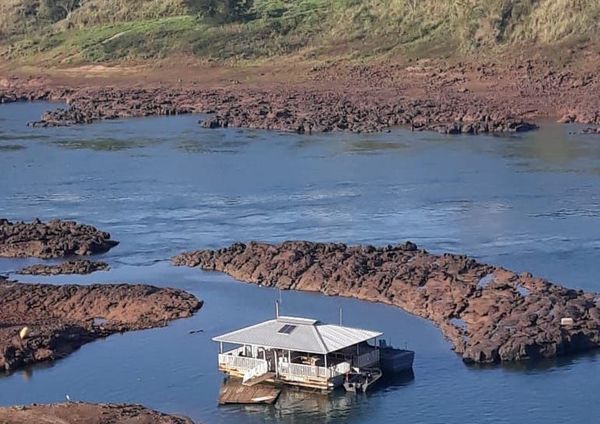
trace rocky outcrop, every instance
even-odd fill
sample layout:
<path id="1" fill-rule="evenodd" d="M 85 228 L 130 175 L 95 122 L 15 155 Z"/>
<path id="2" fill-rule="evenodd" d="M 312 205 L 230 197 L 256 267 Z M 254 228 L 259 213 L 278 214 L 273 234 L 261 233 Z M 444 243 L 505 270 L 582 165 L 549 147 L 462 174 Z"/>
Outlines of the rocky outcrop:
<path id="1" fill-rule="evenodd" d="M 498 111 L 481 104 L 468 103 L 461 107 L 459 99 L 450 98 L 412 100 L 401 97 L 387 98 L 363 96 L 359 93 L 347 93 L 315 91 L 283 91 L 277 92 L 228 95 L 225 101 L 220 101 L 219 97 L 215 97 L 209 108 L 215 114 L 200 122 L 205 128 L 221 128 L 232 127 L 259 128 L 308 134 L 339 131 L 360 132 L 380 132 L 399 126 L 409 126 L 414 130 L 429 130 L 452 134 L 469 134 L 533 131 L 538 126 L 517 118 L 513 118 L 509 110 Z"/>
<path id="2" fill-rule="evenodd" d="M 518 117 L 518 109 L 513 105 L 493 105 L 479 98 L 466 98 L 450 94 L 444 96 L 428 95 L 416 100 L 399 94 L 364 92 L 355 88 L 351 90 L 277 87 L 266 89 L 236 87 L 235 89 L 204 89 L 163 87 L 153 88 L 92 88 L 43 90 L 40 86 L 28 92 L 18 84 L 0 96 L 6 101 L 17 101 L 23 99 L 49 99 L 67 101 L 70 106 L 47 111 L 39 120 L 27 124 L 33 127 L 46 127 L 67 126 L 120 118 L 197 113 L 209 114 L 199 122 L 206 128 L 221 128 L 232 127 L 265 129 L 306 134 L 338 131 L 357 132 L 381 132 L 399 126 L 409 126 L 413 129 L 438 131 L 448 134 L 469 134 L 515 132 L 537 129 L 535 125 L 527 122 L 524 117 Z"/>
<path id="3" fill-rule="evenodd" d="M 545 358 L 585 351 L 600 346 L 600 297 L 595 294 L 566 288 L 527 274 L 517 274 L 502 268 L 480 263 L 469 257 L 451 254 L 433 255 L 411 243 L 379 248 L 371 246 L 347 246 L 343 244 L 291 241 L 280 244 L 252 243 L 247 244 L 237 243 L 221 250 L 204 250 L 182 254 L 173 258 L 174 264 L 224 272 L 239 280 L 278 288 L 320 292 L 329 295 L 345 296 L 395 305 L 413 314 L 432 320 L 452 343 L 454 349 L 468 362 L 494 362 L 519 360 L 529 358 Z"/>
<path id="4" fill-rule="evenodd" d="M 109 233 L 97 230 L 94 226 L 78 224 L 76 222 L 56 220 L 45 223 L 37 219 L 30 223 L 18 222 L 13 223 L 5 219 L 0 219 L 0 257 L 37 257 L 45 259 L 75 255 L 88 255 L 106 252 L 119 243 L 112 240 Z"/>
<path id="5" fill-rule="evenodd" d="M 68 403 L 48 404 L 44 405 L 38 404 L 0 408 L 0 422 L 4 424 L 58 423 L 63 424 L 185 424 L 194 424 L 190 418 L 169 415 L 134 404 L 94 404 L 83 402 L 70 402 Z"/>
<path id="6" fill-rule="evenodd" d="M 582 134 L 600 134 L 600 127 L 587 127 L 583 129 L 581 131 Z"/>
<path id="7" fill-rule="evenodd" d="M 448 134 L 512 133 L 533 130 L 538 127 L 531 120 L 562 117 L 560 122 L 575 122 L 590 125 L 600 125 L 600 101 L 597 95 L 600 83 L 593 56 L 579 55 L 578 59 L 561 64 L 538 57 L 509 56 L 493 61 L 471 58 L 465 61 L 424 59 L 357 63 L 353 61 L 335 60 L 310 67 L 300 63 L 285 77 L 267 78 L 264 69 L 244 70 L 248 83 L 226 78 L 219 74 L 229 69 L 223 68 L 214 76 L 215 68 L 200 69 L 198 74 L 212 75 L 209 79 L 192 77 L 186 82 L 159 78 L 162 83 L 146 81 L 146 72 L 155 72 L 154 77 L 162 74 L 164 69 L 144 69 L 144 75 L 121 76 L 115 79 L 115 87 L 107 87 L 97 81 L 75 76 L 54 81 L 42 78 L 0 80 L 0 102 L 31 100 L 47 100 L 67 102 L 68 106 L 45 114 L 31 126 L 55 126 L 81 124 L 107 119 L 192 113 L 205 113 L 200 123 L 207 128 L 239 127 L 308 133 L 339 131 L 356 132 L 384 131 L 397 126 L 405 126 L 417 130 L 430 130 Z"/>
<path id="8" fill-rule="evenodd" d="M 67 126 L 90 123 L 101 120 L 108 120 L 120 118 L 155 116 L 167 116 L 185 114 L 194 112 L 195 108 L 189 104 L 194 101 L 193 95 L 185 91 L 166 89 L 131 89 L 127 90 L 121 89 L 98 89 L 94 90 L 83 90 L 68 94 L 67 100 L 70 104 L 68 108 L 58 108 L 44 113 L 40 120 L 28 123 L 32 127 L 48 127 Z"/>
<path id="9" fill-rule="evenodd" d="M 23 275 L 49 275 L 72 274 L 78 274 L 83 275 L 92 273 L 98 271 L 104 271 L 109 269 L 109 265 L 104 262 L 91 261 L 86 259 L 87 260 L 73 260 L 54 265 L 37 264 L 21 269 L 16 273 Z"/>
<path id="10" fill-rule="evenodd" d="M 24 284 L 0 278 L 0 370 L 11 371 L 37 362 L 51 360 L 63 357 L 87 342 L 115 333 L 164 326 L 171 320 L 190 316 L 201 307 L 201 302 L 192 295 L 180 290 L 143 285 L 114 284 L 74 285 L 66 285 Z M 25 337 L 21 337 L 20 332 L 25 327 L 29 328 Z"/>
<path id="11" fill-rule="evenodd" d="M 490 133 L 517 133 L 530 131 L 538 129 L 538 125 L 521 120 L 505 117 L 504 119 L 496 120 L 478 120 L 463 122 L 458 121 L 451 124 L 432 124 L 413 127 L 413 129 L 420 130 L 434 130 L 443 134 L 470 134 L 472 135 Z"/>

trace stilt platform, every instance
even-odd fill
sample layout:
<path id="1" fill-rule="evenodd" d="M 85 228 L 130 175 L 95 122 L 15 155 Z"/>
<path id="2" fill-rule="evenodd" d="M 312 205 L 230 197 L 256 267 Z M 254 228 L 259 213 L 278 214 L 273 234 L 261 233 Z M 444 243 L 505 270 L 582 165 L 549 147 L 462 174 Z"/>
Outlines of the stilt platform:
<path id="1" fill-rule="evenodd" d="M 230 379 L 223 383 L 220 391 L 219 400 L 219 405 L 232 404 L 271 404 L 275 403 L 281 392 L 281 390 L 272 385 L 257 382 L 251 386 L 243 385 L 240 380 L 235 381 Z"/>

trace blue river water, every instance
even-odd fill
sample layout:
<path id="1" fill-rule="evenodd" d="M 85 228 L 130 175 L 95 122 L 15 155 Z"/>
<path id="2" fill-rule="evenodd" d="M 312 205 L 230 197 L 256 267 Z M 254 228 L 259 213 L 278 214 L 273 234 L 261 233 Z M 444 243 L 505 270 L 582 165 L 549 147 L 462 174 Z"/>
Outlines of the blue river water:
<path id="1" fill-rule="evenodd" d="M 196 116 L 120 120 L 67 128 L 31 129 L 23 125 L 54 105 L 44 103 L 0 105 L 0 216 L 15 220 L 64 218 L 89 223 L 109 232 L 122 244 L 99 258 L 110 263 L 112 270 L 87 276 L 19 277 L 21 281 L 61 283 L 136 282 L 184 288 L 205 301 L 203 309 L 191 319 L 177 321 L 164 328 L 123 334 L 90 343 L 63 360 L 0 377 L 0 405 L 63 401 L 67 394 L 73 399 L 100 402 L 132 402 L 210 423 L 282 422 L 377 423 L 531 423 L 596 422 L 600 412 L 600 358 L 596 353 L 553 361 L 486 367 L 466 366 L 432 324 L 392 307 L 349 299 L 294 292 L 281 293 L 283 313 L 336 322 L 343 307 L 345 324 L 383 331 L 396 346 L 407 346 L 416 351 L 413 379 L 396 379 L 366 395 L 285 393 L 275 406 L 217 407 L 217 397 L 222 378 L 216 368 L 217 348 L 212 336 L 272 317 L 279 291 L 240 283 L 224 275 L 170 266 L 169 257 L 189 249 L 222 247 L 234 241 L 302 239 L 383 245 L 411 240 L 430 251 L 462 253 L 518 271 L 528 271 L 571 287 L 600 292 L 600 218 L 600 137 L 575 135 L 577 127 L 546 124 L 539 132 L 507 137 L 445 136 L 399 130 L 377 135 L 338 134 L 305 136 L 246 130 L 210 130 L 199 127 Z M 0 259 L 0 273 L 10 273 L 39 259 Z"/>

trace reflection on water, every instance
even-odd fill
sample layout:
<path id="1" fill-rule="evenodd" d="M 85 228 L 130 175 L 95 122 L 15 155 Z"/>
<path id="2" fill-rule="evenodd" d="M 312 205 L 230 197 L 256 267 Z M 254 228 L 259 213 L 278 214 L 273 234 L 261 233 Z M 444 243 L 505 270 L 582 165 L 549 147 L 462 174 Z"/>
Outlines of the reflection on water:
<path id="1" fill-rule="evenodd" d="M 0 378 L 0 404 L 63 401 L 66 393 L 75 399 L 105 402 L 137 402 L 168 412 L 187 414 L 203 422 L 246 423 L 272 422 L 393 423 L 400 421 L 424 423 L 514 423 L 583 422 L 600 413 L 596 395 L 600 388 L 600 360 L 594 355 L 501 366 L 466 366 L 430 323 L 388 306 L 305 293 L 283 293 L 283 311 L 335 322 L 341 306 L 348 324 L 383 331 L 393 344 L 415 350 L 415 379 L 393 381 L 364 396 L 347 396 L 342 392 L 326 397 L 287 392 L 275 407 L 216 407 L 222 375 L 217 371 L 215 335 L 271 318 L 278 291 L 237 283 L 219 274 L 170 266 L 168 258 L 187 249 L 220 247 L 235 241 L 303 239 L 384 245 L 412 240 L 431 251 L 466 253 L 485 261 L 520 271 L 529 271 L 578 288 L 600 292 L 597 229 L 600 210 L 599 139 L 569 134 L 575 128 L 550 125 L 535 133 L 505 137 L 448 136 L 400 131 L 377 135 L 337 134 L 304 136 L 253 131 L 201 129 L 195 116 L 123 120 L 66 128 L 31 129 L 24 122 L 37 119 L 49 105 L 33 103 L 0 106 L 0 217 L 29 220 L 35 217 L 76 219 L 111 232 L 120 245 L 98 258 L 111 264 L 111 271 L 84 276 L 52 277 L 21 276 L 24 281 L 88 283 L 97 282 L 143 282 L 186 289 L 206 301 L 199 314 L 164 328 L 117 335 L 84 346 L 66 359 Z M 0 259 L 0 274 L 39 262 L 33 259 Z"/>
<path id="2" fill-rule="evenodd" d="M 9 144 L 0 144 L 0 152 L 8 152 L 21 150 L 26 148 L 22 145 Z"/>
<path id="3" fill-rule="evenodd" d="M 50 143 L 66 149 L 89 149 L 97 151 L 117 151 L 151 146 L 160 143 L 156 140 L 142 140 L 130 139 L 126 140 L 112 139 L 81 140 L 65 139 L 67 140 L 54 140 Z"/>
<path id="4" fill-rule="evenodd" d="M 213 153 L 236 153 L 240 151 L 240 149 L 252 142 L 255 137 L 251 134 L 242 134 L 235 136 L 229 133 L 226 134 L 215 132 L 211 136 L 202 139 L 190 138 L 186 138 L 178 142 L 177 147 L 179 149 L 186 153 L 204 154 Z"/>
<path id="5" fill-rule="evenodd" d="M 250 418 L 259 418 L 266 421 L 285 422 L 298 420 L 302 422 L 309 422 L 313 420 L 321 422 L 344 422 L 363 404 L 369 403 L 369 398 L 376 396 L 384 396 L 396 390 L 400 390 L 412 383 L 415 377 L 413 371 L 406 373 L 384 377 L 366 393 L 347 393 L 342 387 L 329 394 L 324 394 L 317 390 L 313 391 L 291 386 L 281 386 L 282 391 L 275 405 L 227 405 L 222 407 L 230 413 L 234 412 L 242 414 Z"/>
<path id="6" fill-rule="evenodd" d="M 600 150 L 592 143 L 585 141 L 585 137 L 570 133 L 570 126 L 549 125 L 542 126 L 538 132 L 527 134 L 518 145 L 514 145 L 507 149 L 507 155 L 521 160 L 527 159 L 535 163 L 535 170 L 541 171 L 548 170 L 567 172 L 581 172 L 580 163 L 600 160 Z"/>
<path id="7" fill-rule="evenodd" d="M 402 143 L 395 140 L 386 140 L 388 141 L 381 140 L 360 138 L 362 139 L 351 139 L 349 143 L 347 143 L 346 152 L 353 153 L 368 154 L 366 153 L 379 154 L 392 150 L 401 150 L 409 148 L 409 144 Z"/>

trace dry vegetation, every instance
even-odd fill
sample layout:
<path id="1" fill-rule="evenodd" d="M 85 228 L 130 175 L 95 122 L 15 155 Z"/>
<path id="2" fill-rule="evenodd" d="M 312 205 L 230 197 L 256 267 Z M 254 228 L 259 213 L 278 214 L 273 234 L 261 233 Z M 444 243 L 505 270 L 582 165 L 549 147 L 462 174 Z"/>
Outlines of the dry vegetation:
<path id="1" fill-rule="evenodd" d="M 39 5 L 48 0 L 3 0 L 0 4 L 0 37 L 4 57 L 10 59 L 71 63 L 97 62 L 166 57 L 173 54 L 187 54 L 201 57 L 250 59 L 296 53 L 312 56 L 340 55 L 366 57 L 402 52 L 423 55 L 447 56 L 459 53 L 508 49 L 515 44 L 532 43 L 542 46 L 561 44 L 572 45 L 597 41 L 600 28 L 600 1 L 594 0 L 255 0 L 240 19 L 216 20 L 204 13 L 205 4 L 222 4 L 224 0 L 84 0 L 66 16 L 57 15 L 62 19 L 48 19 L 39 13 Z"/>

